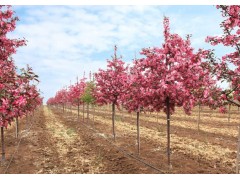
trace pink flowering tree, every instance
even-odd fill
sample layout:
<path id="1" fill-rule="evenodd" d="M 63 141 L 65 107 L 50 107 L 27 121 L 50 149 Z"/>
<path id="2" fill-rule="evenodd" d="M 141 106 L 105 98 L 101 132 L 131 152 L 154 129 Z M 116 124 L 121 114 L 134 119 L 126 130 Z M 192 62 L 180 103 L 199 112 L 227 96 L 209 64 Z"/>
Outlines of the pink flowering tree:
<path id="1" fill-rule="evenodd" d="M 28 65 L 26 69 L 22 68 L 21 70 L 21 74 L 19 74 L 15 80 L 15 88 L 10 92 L 12 92 L 11 105 L 10 109 L 14 112 L 13 117 L 15 117 L 16 121 L 16 136 L 18 139 L 18 131 L 19 133 L 18 124 L 18 118 L 20 118 L 24 115 L 27 115 L 35 110 L 38 105 L 42 103 L 37 100 L 39 100 L 40 94 L 35 85 L 34 85 L 30 83 L 39 82 L 38 77 L 32 70 Z"/>
<path id="2" fill-rule="evenodd" d="M 73 88 L 72 91 L 74 99 L 74 101 L 77 105 L 78 109 L 78 119 L 79 121 L 80 105 L 81 104 L 83 104 L 83 121 L 84 119 L 84 103 L 81 98 L 81 97 L 84 92 L 86 85 L 86 79 L 85 77 L 81 78 L 83 79 L 77 80 L 77 82 Z"/>
<path id="3" fill-rule="evenodd" d="M 0 125 L 1 129 L 2 151 L 2 161 L 5 161 L 4 135 L 4 130 L 3 128 L 8 126 L 9 122 L 10 124 L 13 119 L 10 116 L 14 113 L 9 109 L 10 104 L 11 92 L 14 88 L 16 73 L 14 65 L 12 58 L 11 59 L 12 54 L 16 53 L 16 49 L 20 46 L 26 45 L 24 40 L 11 39 L 7 37 L 7 34 L 15 29 L 18 18 L 13 16 L 13 11 L 11 10 L 11 6 L 0 6 L 0 47 L 1 45 L 0 52 Z"/>
<path id="4" fill-rule="evenodd" d="M 13 90 L 16 86 L 15 85 L 15 80 L 17 76 L 13 60 L 12 60 L 11 56 L 16 53 L 16 49 L 20 46 L 26 45 L 24 40 L 15 39 L 11 39 L 7 37 L 7 34 L 15 29 L 18 18 L 13 16 L 13 11 L 11 10 L 11 6 L 0 6 L 0 47 L 1 45 L 0 52 L 0 126 L 3 130 L 3 127 L 7 127 L 8 124 L 11 120 L 8 118 L 6 118 L 6 114 L 7 116 L 8 112 L 9 97 L 12 95 L 8 93 Z"/>
<path id="5" fill-rule="evenodd" d="M 124 63 L 121 59 L 117 57 L 117 48 L 115 45 L 114 51 L 114 55 L 111 60 L 112 61 L 108 60 L 107 69 L 105 70 L 99 69 L 99 72 L 95 73 L 95 77 L 96 85 L 95 94 L 96 102 L 101 105 L 108 104 L 109 102 L 112 106 L 112 126 L 114 141 L 115 139 L 115 106 L 119 106 L 120 101 L 121 99 L 120 97 L 125 94 L 126 90 L 125 88 L 125 84 L 127 81 L 127 67 L 124 67 Z"/>
<path id="6" fill-rule="evenodd" d="M 18 75 L 12 57 L 13 54 L 15 54 L 18 47 L 25 45 L 25 40 L 16 39 L 12 39 L 8 38 L 7 34 L 12 31 L 16 28 L 16 21 L 18 21 L 18 17 L 14 17 L 14 13 L 11 9 L 11 6 L 0 6 L 0 47 L 1 45 L 0 52 L 0 123 L 1 131 L 2 153 L 2 161 L 5 161 L 4 133 L 4 126 L 6 129 L 9 123 L 10 125 L 14 118 L 17 118 L 25 114 L 27 110 L 26 106 L 28 102 L 28 99 L 37 98 L 30 95 L 28 90 L 24 88 L 28 86 L 30 81 L 36 78 L 36 77 L 30 69 L 31 68 L 27 68 L 26 73 Z"/>
<path id="7" fill-rule="evenodd" d="M 55 105 L 60 106 L 58 105 L 62 106 L 64 112 L 65 103 L 66 104 L 67 102 L 72 104 L 73 105 L 77 105 L 78 109 L 78 119 L 79 121 L 80 104 L 83 104 L 81 97 L 83 95 L 86 85 L 86 81 L 85 83 L 86 78 L 82 77 L 84 78 L 80 79 L 79 81 L 77 77 L 77 81 L 75 84 L 68 87 L 68 91 L 66 88 L 64 88 L 58 91 L 57 92 L 55 96 L 48 99 L 47 104 L 48 105 L 57 106 Z"/>
<path id="8" fill-rule="evenodd" d="M 217 8 L 221 10 L 224 19 L 220 25 L 223 30 L 223 35 L 219 36 L 208 36 L 205 41 L 214 46 L 221 44 L 228 47 L 233 48 L 233 52 L 227 54 L 221 57 L 219 61 L 216 60 L 212 62 L 213 66 L 213 72 L 216 76 L 218 80 L 222 81 L 226 81 L 230 83 L 229 88 L 223 91 L 221 96 L 223 101 L 227 101 L 230 103 L 240 107 L 240 75 L 239 77 L 240 71 L 240 60 L 239 62 L 240 56 L 240 5 L 229 5 L 231 6 L 223 5 L 218 5 Z M 226 109 L 224 107 L 220 107 L 222 112 L 226 112 Z M 233 65 L 234 68 L 229 68 L 229 64 Z"/>
<path id="9" fill-rule="evenodd" d="M 61 106 L 62 106 L 63 113 L 65 112 L 65 108 L 67 101 L 67 89 L 65 88 L 60 89 L 62 90 L 57 91 L 56 95 L 55 96 L 55 100 L 56 104 L 60 105 Z"/>
<path id="10" fill-rule="evenodd" d="M 137 130 L 137 134 L 138 154 L 140 154 L 140 123 L 139 119 L 140 117 L 140 113 L 143 109 L 148 107 L 148 102 L 147 104 L 148 97 L 146 96 L 146 92 L 148 88 L 148 84 L 146 80 L 142 71 L 141 65 L 138 60 L 134 60 L 133 65 L 134 66 L 130 68 L 130 73 L 128 74 L 127 83 L 123 84 L 125 85 L 126 93 L 121 96 L 121 101 L 123 106 L 130 112 L 136 112 L 136 116 L 137 116 L 136 120 Z"/>
<path id="11" fill-rule="evenodd" d="M 163 110 L 167 116 L 167 145 L 168 163 L 170 166 L 170 115 L 173 114 L 176 106 L 183 107 L 185 111 L 185 113 L 190 114 L 192 109 L 198 100 L 195 96 L 194 91 L 198 91 L 202 87 L 206 87 L 203 93 L 208 94 L 209 89 L 207 88 L 212 82 L 210 71 L 203 67 L 203 59 L 208 58 L 210 52 L 200 49 L 195 54 L 190 42 L 190 36 L 187 36 L 186 40 L 182 39 L 178 34 L 170 34 L 169 19 L 165 17 L 164 20 L 164 42 L 161 48 L 156 47 L 152 48 L 146 48 L 141 51 L 141 54 L 146 57 L 139 60 L 139 64 L 145 79 L 144 83 L 146 87 L 145 93 L 146 101 L 150 107 L 150 109 L 157 111 Z"/>

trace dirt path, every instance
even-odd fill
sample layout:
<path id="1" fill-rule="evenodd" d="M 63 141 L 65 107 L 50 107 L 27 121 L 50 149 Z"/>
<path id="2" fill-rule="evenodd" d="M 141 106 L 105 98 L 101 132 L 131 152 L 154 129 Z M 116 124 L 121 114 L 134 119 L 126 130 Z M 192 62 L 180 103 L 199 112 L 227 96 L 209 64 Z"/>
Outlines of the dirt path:
<path id="1" fill-rule="evenodd" d="M 12 128 L 5 130 L 5 144 L 6 156 L 6 160 L 5 164 L 0 166 L 0 172 L 1 174 L 6 173 L 34 173 L 35 169 L 34 163 L 35 161 L 35 157 L 36 153 L 34 153 L 34 150 L 38 148 L 39 145 L 36 144 L 36 142 L 31 143 L 30 139 L 33 138 L 33 139 L 37 137 L 39 133 L 32 132 L 39 120 L 40 119 L 42 119 L 42 110 L 37 110 L 33 118 L 32 116 L 28 117 L 28 121 L 24 118 L 19 120 L 19 139 L 15 139 L 15 124 L 12 125 Z"/>
<path id="2" fill-rule="evenodd" d="M 158 172 L 133 159 L 128 157 L 110 143 L 105 139 L 112 141 L 112 136 L 111 121 L 107 114 L 99 113 L 95 116 L 94 127 L 92 119 L 85 121 L 83 126 L 82 118 L 78 122 L 76 112 L 63 114 L 61 110 L 55 109 L 50 109 L 45 106 L 37 112 L 28 127 L 31 127 L 29 131 L 24 129 L 27 120 L 23 119 L 20 124 L 20 128 L 22 131 L 22 139 L 19 147 L 6 173 L 12 173 L 16 174 L 23 173 L 84 173 L 106 173 L 110 174 L 115 173 L 121 174 L 128 173 L 158 173 Z M 200 138 L 192 131 L 188 132 L 193 137 L 189 137 L 184 132 L 185 128 L 172 126 L 172 153 L 171 157 L 172 161 L 172 169 L 169 171 L 167 164 L 166 153 L 166 135 L 165 130 L 157 131 L 153 120 L 141 122 L 141 158 L 158 168 L 164 173 L 234 173 L 234 162 L 235 152 L 221 144 L 215 144 L 203 139 L 208 137 Z M 112 144 L 124 149 L 131 155 L 137 156 L 136 135 L 136 127 L 134 119 L 127 119 L 123 121 L 118 119 L 116 122 L 117 141 Z M 14 125 L 6 131 L 6 138 L 7 162 L 11 161 L 11 156 L 16 150 L 18 141 L 14 136 Z M 4 173 L 7 166 L 0 166 L 0 173 Z M 95 128 L 98 132 L 94 132 L 86 126 Z"/>
<path id="3" fill-rule="evenodd" d="M 90 153 L 96 155 L 95 159 L 95 163 L 99 164 L 100 162 L 102 165 L 102 169 L 101 173 L 105 173 L 110 174 L 114 173 L 121 174 L 127 174 L 154 173 L 158 173 L 158 172 L 152 169 L 147 167 L 141 163 L 133 159 L 127 157 L 121 152 L 120 152 L 108 142 L 103 138 L 100 136 L 104 134 L 95 133 L 89 130 L 86 126 L 82 125 L 82 122 L 78 122 L 76 116 L 68 115 L 70 114 L 64 114 L 64 115 L 60 112 L 55 110 L 53 111 L 58 120 L 62 121 L 62 122 L 65 126 L 69 128 L 73 128 L 76 132 L 81 138 L 88 146 L 90 150 L 85 152 Z"/>
<path id="4" fill-rule="evenodd" d="M 24 173 L 30 174 L 39 173 L 99 173 L 101 165 L 96 166 L 92 166 L 95 156 L 90 156 L 84 152 L 89 151 L 89 150 L 87 145 L 76 134 L 73 129 L 67 128 L 56 119 L 54 115 L 45 107 L 36 114 L 32 126 L 29 132 L 24 135 L 21 142 L 17 152 L 13 160 L 8 169 L 7 173 L 13 173 L 15 174 Z M 1 173 L 4 173 L 6 166 L 1 166 Z M 7 157 L 8 163 L 11 157 Z M 6 147 L 10 146 L 7 142 Z"/>
<path id="5" fill-rule="evenodd" d="M 65 173 L 63 174 L 72 173 L 70 174 L 76 173 L 80 174 L 87 173 L 109 173 L 107 174 L 116 173 L 120 174 L 129 173 L 133 174 L 136 173 L 156 173 L 156 171 L 151 169 L 136 161 L 125 156 L 102 138 L 97 134 L 89 131 L 86 127 L 80 126 L 75 117 L 70 117 L 54 112 L 46 107 L 42 107 L 35 115 L 30 126 L 30 130 L 23 133 L 21 141 L 17 151 L 8 168 L 7 167 L 11 159 L 11 156 L 16 149 L 17 142 L 11 134 L 14 132 L 14 128 L 6 133 L 8 138 L 6 139 L 7 157 L 7 161 L 6 166 L 0 166 L 0 173 L 19 174 L 29 174 L 42 173 L 46 174 L 51 173 Z M 23 126 L 23 122 L 21 122 L 21 126 Z"/>

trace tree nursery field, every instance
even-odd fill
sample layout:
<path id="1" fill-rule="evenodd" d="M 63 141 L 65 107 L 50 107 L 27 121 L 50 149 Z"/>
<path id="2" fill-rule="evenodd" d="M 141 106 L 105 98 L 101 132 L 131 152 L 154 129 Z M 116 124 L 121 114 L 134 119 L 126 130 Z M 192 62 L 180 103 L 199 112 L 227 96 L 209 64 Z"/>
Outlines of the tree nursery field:
<path id="1" fill-rule="evenodd" d="M 170 169 L 167 162 L 166 143 L 166 123 L 164 113 L 153 113 L 141 114 L 140 119 L 140 132 L 141 142 L 140 153 L 138 154 L 136 121 L 134 115 L 126 112 L 116 111 L 116 138 L 114 142 L 111 132 L 111 112 L 108 106 L 100 107 L 96 107 L 94 112 L 92 108 L 89 111 L 89 119 L 85 113 L 84 122 L 81 110 L 81 118 L 78 120 L 76 108 L 66 109 L 64 113 L 62 109 L 43 106 L 38 109 L 33 117 L 29 117 L 29 120 L 23 119 L 20 134 L 21 143 L 13 136 L 15 129 L 14 125 L 9 128 L 7 132 L 6 145 L 8 148 L 6 155 L 6 162 L 10 166 L 1 166 L 0 173 L 132 173 L 208 173 L 235 173 L 236 163 L 236 151 L 238 131 L 238 118 L 239 112 L 236 107 L 232 108 L 230 120 L 228 123 L 228 114 L 221 114 L 206 107 L 202 107 L 201 114 L 200 127 L 198 131 L 197 121 L 198 117 L 198 109 L 194 109 L 192 116 L 187 116 L 178 108 L 176 115 L 172 116 L 171 137 L 171 165 Z"/>
<path id="2" fill-rule="evenodd" d="M 79 44 L 92 43 L 87 35 L 69 30 L 67 24 L 63 29 L 69 36 L 54 36 L 61 34 L 54 30 L 61 30 L 59 24 L 69 23 L 67 14 L 73 11 L 80 17 L 86 16 L 88 23 L 86 31 L 94 35 L 95 30 L 90 28 L 91 22 L 105 17 L 101 8 L 97 7 L 92 11 L 87 11 L 88 7 L 61 6 L 60 10 L 52 7 L 49 17 L 41 19 L 42 10 L 47 11 L 49 7 L 39 7 L 41 11 L 35 7 L 14 7 L 26 18 L 14 35 L 14 32 L 19 20 L 11 6 L 0 5 L 0 129 L 1 147 L 0 174 L 181 174 L 227 174 L 240 173 L 240 13 L 240 5 L 218 5 L 210 8 L 205 6 L 200 8 L 208 8 L 212 11 L 216 10 L 219 14 L 215 15 L 220 21 L 213 33 L 219 36 L 204 35 L 204 47 L 220 45 L 223 49 L 218 52 L 214 49 L 195 48 L 196 40 L 191 43 L 192 34 L 187 34 L 184 38 L 173 31 L 179 31 L 171 26 L 170 17 L 162 16 L 162 23 L 161 45 L 144 48 L 144 44 L 132 60 L 118 54 L 120 49 L 128 47 L 114 45 L 102 47 L 114 52 L 110 59 L 104 60 L 107 50 L 87 52 L 80 51 Z M 40 43 L 33 45 L 37 34 L 32 35 L 29 42 L 24 38 L 18 38 L 19 35 L 32 28 L 38 23 L 48 28 L 38 40 Z M 19 57 L 29 59 L 34 58 L 35 62 L 35 69 L 28 64 L 23 68 L 18 67 L 24 65 L 25 60 L 15 62 Z M 64 79 L 69 78 L 73 75 L 71 71 L 77 74 L 81 71 L 81 76 L 76 75 L 74 81 L 70 81 L 70 85 L 63 85 Z M 15 55 L 19 47 L 25 46 L 30 43 L 29 50 L 22 51 L 21 56 Z M 89 70 L 87 76 L 84 68 L 97 62 L 98 70 Z M 58 24 L 39 23 L 53 17 L 59 19 Z M 27 24 L 35 23 L 34 18 L 29 18 L 28 13 L 33 11 L 30 15 L 37 16 L 39 22 L 34 25 Z M 123 11 L 117 14 L 123 15 L 133 7 L 121 7 Z M 148 10 L 149 6 L 142 9 L 137 7 L 137 14 Z M 60 48 L 61 56 L 56 57 L 55 47 Z M 52 32 L 50 38 L 43 40 L 48 31 Z M 114 31 L 113 36 L 117 34 L 111 24 L 106 28 Z M 44 46 L 44 52 L 33 46 L 38 45 Z M 80 58 L 83 63 L 75 67 Z M 105 63 L 105 69 L 100 67 L 100 63 Z M 34 54 L 43 59 L 37 61 Z M 131 23 L 138 24 L 142 18 Z M 44 88 L 44 92 L 40 91 L 39 86 Z M 33 51 L 34 57 L 28 57 Z M 75 47 L 69 48 L 72 42 Z M 103 16 L 95 16 L 100 12 Z M 91 45 L 83 45 L 89 49 Z M 94 52 L 97 56 L 89 56 Z M 104 11 L 110 10 L 104 6 Z M 134 46 L 129 45 L 129 51 Z M 40 77 L 36 72 L 42 72 Z M 105 18 L 110 19 L 109 13 Z M 96 42 L 103 42 L 101 38 Z M 34 32 L 39 32 L 37 27 Z M 74 21 L 74 27 L 78 24 Z M 97 57 L 99 61 L 93 60 Z M 118 24 L 117 28 L 122 29 Z M 63 18 L 61 13 L 65 14 Z"/>

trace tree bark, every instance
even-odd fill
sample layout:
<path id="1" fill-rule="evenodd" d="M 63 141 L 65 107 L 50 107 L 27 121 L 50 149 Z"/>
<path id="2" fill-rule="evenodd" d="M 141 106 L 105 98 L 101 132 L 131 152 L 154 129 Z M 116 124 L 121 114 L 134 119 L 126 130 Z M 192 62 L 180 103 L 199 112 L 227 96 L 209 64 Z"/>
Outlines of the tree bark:
<path id="1" fill-rule="evenodd" d="M 140 130 L 139 125 L 140 127 L 139 118 L 139 110 L 137 113 L 137 136 L 138 150 L 138 155 L 140 155 Z"/>
<path id="2" fill-rule="evenodd" d="M 112 122 L 113 134 L 114 142 L 115 140 L 115 103 L 112 103 Z"/>
<path id="3" fill-rule="evenodd" d="M 79 122 L 79 118 L 80 108 L 80 103 L 78 99 L 78 120 Z"/>
<path id="4" fill-rule="evenodd" d="M 95 105 L 93 105 L 93 128 L 94 126 L 95 114 Z"/>
<path id="5" fill-rule="evenodd" d="M 27 112 L 26 116 L 26 120 L 25 129 L 29 128 L 28 127 L 28 125 L 29 117 Z"/>
<path id="6" fill-rule="evenodd" d="M 85 103 L 83 101 L 83 123 L 85 120 Z"/>
<path id="7" fill-rule="evenodd" d="M 124 116 L 123 111 L 123 107 L 122 105 L 121 112 L 121 120 L 123 120 Z"/>
<path id="8" fill-rule="evenodd" d="M 16 117 L 16 138 L 18 138 L 19 132 L 19 124 L 18 117 Z"/>
<path id="9" fill-rule="evenodd" d="M 4 127 L 1 127 L 1 137 L 2 151 L 2 160 L 0 161 L 4 162 L 6 158 L 5 157 L 5 150 L 4 137 Z"/>
<path id="10" fill-rule="evenodd" d="M 236 174 L 240 174 L 239 173 L 240 168 L 239 170 L 240 162 L 240 125 L 238 128 L 238 139 L 237 148 L 237 152 L 236 167 Z"/>
<path id="11" fill-rule="evenodd" d="M 197 124 L 198 128 L 197 126 L 198 130 L 198 134 L 199 133 L 200 127 L 200 117 L 201 107 L 199 103 L 198 116 Z"/>
<path id="12" fill-rule="evenodd" d="M 167 150 L 168 162 L 169 167 L 171 163 L 170 158 L 170 100 L 168 96 L 166 99 L 167 116 Z"/>
<path id="13" fill-rule="evenodd" d="M 230 118 L 231 112 L 230 113 L 231 108 L 231 104 L 229 104 L 228 117 L 228 124 L 230 122 Z"/>
<path id="14" fill-rule="evenodd" d="M 89 122 L 89 103 L 87 103 L 87 119 Z"/>

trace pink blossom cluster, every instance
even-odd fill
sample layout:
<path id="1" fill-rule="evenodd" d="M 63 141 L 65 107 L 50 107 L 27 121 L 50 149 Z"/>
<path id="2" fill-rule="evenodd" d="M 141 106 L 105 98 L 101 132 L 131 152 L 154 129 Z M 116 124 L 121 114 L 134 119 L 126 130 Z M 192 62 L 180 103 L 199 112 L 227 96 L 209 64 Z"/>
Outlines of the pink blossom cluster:
<path id="1" fill-rule="evenodd" d="M 164 42 L 161 48 L 156 47 L 150 48 L 145 48 L 139 53 L 146 57 L 134 61 L 134 66 L 131 70 L 130 77 L 128 78 L 129 82 L 127 86 L 129 90 L 124 101 L 129 110 L 136 110 L 144 107 L 150 110 L 159 111 L 163 109 L 166 113 L 166 98 L 170 98 L 170 107 L 171 113 L 173 113 L 175 106 L 183 106 L 186 113 L 190 113 L 191 109 L 198 103 L 200 97 L 196 96 L 196 92 L 201 95 L 201 99 L 211 100 L 210 97 L 210 92 L 215 83 L 209 70 L 204 67 L 203 59 L 207 58 L 209 52 L 205 50 L 199 49 L 197 53 L 194 53 L 191 45 L 189 35 L 186 40 L 182 39 L 178 34 L 170 34 L 169 19 L 165 17 L 164 20 Z"/>
<path id="2" fill-rule="evenodd" d="M 211 37 L 209 35 L 206 39 L 206 43 L 207 41 L 213 45 L 224 44 L 222 45 L 232 47 L 234 48 L 234 52 L 226 54 L 227 55 L 222 56 L 221 60 L 219 63 L 215 63 L 215 68 L 214 72 L 217 77 L 218 80 L 224 80 L 228 81 L 231 85 L 231 87 L 227 90 L 222 92 L 226 95 L 224 100 L 234 104 L 238 106 L 240 106 L 240 54 L 240 5 L 218 5 L 217 8 L 221 10 L 224 19 L 220 25 L 223 30 L 223 35 L 219 36 L 215 36 Z M 230 63 L 231 64 L 232 64 L 236 67 L 233 69 L 228 68 Z"/>
<path id="3" fill-rule="evenodd" d="M 21 46 L 25 45 L 25 40 L 14 39 L 10 39 L 7 37 L 7 33 L 14 30 L 16 26 L 17 17 L 13 17 L 13 11 L 11 10 L 11 6 L 0 6 L 0 60 L 0 127 L 7 127 L 13 120 L 13 118 L 21 117 L 27 113 L 33 111 L 36 107 L 42 103 L 42 99 L 35 85 L 31 85 L 31 82 L 37 81 L 37 75 L 35 75 L 30 67 L 28 67 L 25 69 L 20 69 L 21 73 L 17 75 L 17 70 L 14 64 L 14 62 L 11 56 L 15 53 L 17 48 Z"/>
<path id="4" fill-rule="evenodd" d="M 107 65 L 107 69 L 105 70 L 99 69 L 99 70 L 95 75 L 96 87 L 94 93 L 95 99 L 96 97 L 96 102 L 101 105 L 106 104 L 113 104 L 113 103 L 118 106 L 121 104 L 122 98 L 127 92 L 127 88 L 126 90 L 125 85 L 127 82 L 127 73 L 128 67 L 123 66 L 126 64 L 122 61 L 122 59 L 117 57 L 116 53 L 117 51 L 117 47 L 115 46 L 114 52 L 114 56 L 111 60 L 107 60 L 108 64 Z"/>

